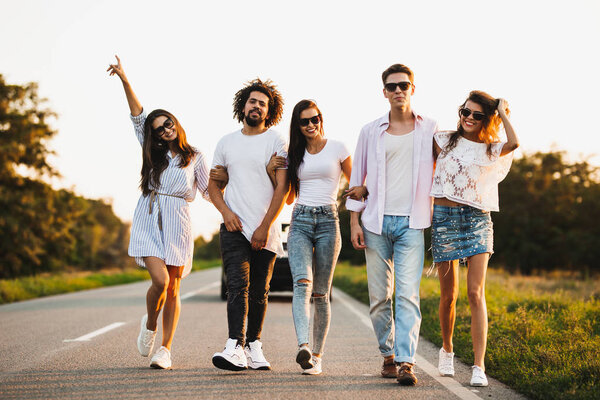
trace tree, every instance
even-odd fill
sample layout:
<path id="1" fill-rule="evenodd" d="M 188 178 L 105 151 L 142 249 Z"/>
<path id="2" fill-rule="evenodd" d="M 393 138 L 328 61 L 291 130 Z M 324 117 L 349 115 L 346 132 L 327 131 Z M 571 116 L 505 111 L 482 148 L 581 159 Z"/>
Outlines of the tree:
<path id="1" fill-rule="evenodd" d="M 554 151 L 547 153 L 538 152 L 514 161 L 509 176 L 499 185 L 500 205 L 500 213 L 494 215 L 494 221 L 496 257 L 509 269 L 530 273 L 542 270 L 565 269 L 573 270 L 600 271 L 600 226 L 597 222 L 600 218 L 600 183 L 597 176 L 597 169 L 585 161 L 573 163 L 566 162 L 564 152 Z"/>
<path id="2" fill-rule="evenodd" d="M 86 199 L 66 190 L 55 190 L 39 179 L 44 176 L 55 176 L 59 174 L 48 164 L 46 157 L 51 153 L 46 144 L 56 133 L 49 125 L 48 120 L 56 115 L 52 111 L 41 107 L 45 100 L 38 97 L 36 84 L 32 83 L 23 86 L 6 84 L 1 74 L 0 76 L 0 278 L 8 278 L 45 271 L 59 270 L 67 266 L 95 269 L 103 265 L 120 263 L 125 255 L 128 228 L 113 214 L 111 206 L 101 201 Z M 19 167 L 26 168 L 35 179 L 22 176 L 18 173 Z"/>

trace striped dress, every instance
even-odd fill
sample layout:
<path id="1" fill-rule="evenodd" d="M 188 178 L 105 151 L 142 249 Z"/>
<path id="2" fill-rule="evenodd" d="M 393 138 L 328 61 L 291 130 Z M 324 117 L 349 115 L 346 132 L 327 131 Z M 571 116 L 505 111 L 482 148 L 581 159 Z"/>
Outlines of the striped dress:
<path id="1" fill-rule="evenodd" d="M 179 266 L 184 266 L 183 276 L 188 275 L 192 267 L 193 249 L 193 241 L 190 214 L 188 203 L 194 200 L 198 189 L 204 198 L 210 201 L 208 194 L 207 187 L 209 176 L 209 169 L 204 155 L 200 152 L 194 155 L 187 167 L 179 168 L 180 156 L 172 157 L 170 150 L 167 154 L 169 161 L 168 167 L 160 175 L 160 187 L 156 189 L 156 194 L 147 196 L 141 195 L 135 210 L 132 225 L 128 254 L 135 259 L 137 264 L 142 267 L 146 267 L 142 257 L 154 256 L 164 260 L 166 265 Z M 147 114 L 143 111 L 139 116 L 130 116 L 133 123 L 138 141 L 143 145 L 144 131 L 144 124 Z"/>

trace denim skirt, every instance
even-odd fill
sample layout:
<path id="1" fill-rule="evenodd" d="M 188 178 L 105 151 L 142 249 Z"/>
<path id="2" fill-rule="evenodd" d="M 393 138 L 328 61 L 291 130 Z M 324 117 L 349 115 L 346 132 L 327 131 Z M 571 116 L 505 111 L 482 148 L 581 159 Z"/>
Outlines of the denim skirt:
<path id="1" fill-rule="evenodd" d="M 432 224 L 432 253 L 434 262 L 438 262 L 463 259 L 477 254 L 488 253 L 493 254 L 493 225 L 489 211 L 484 211 L 468 206 L 453 207 L 434 205 Z"/>

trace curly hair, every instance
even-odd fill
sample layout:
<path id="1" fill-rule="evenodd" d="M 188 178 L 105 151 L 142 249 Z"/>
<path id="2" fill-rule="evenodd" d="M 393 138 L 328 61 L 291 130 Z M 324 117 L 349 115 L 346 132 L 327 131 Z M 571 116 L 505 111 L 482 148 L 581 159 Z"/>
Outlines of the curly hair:
<path id="1" fill-rule="evenodd" d="M 265 94 L 269 98 L 268 111 L 268 115 L 265 121 L 265 127 L 269 128 L 269 127 L 277 125 L 281 120 L 283 112 L 283 99 L 275 84 L 269 79 L 264 82 L 258 78 L 249 81 L 245 87 L 241 89 L 234 95 L 233 108 L 234 119 L 238 119 L 238 122 L 243 122 L 245 116 L 244 111 L 245 106 L 251 93 L 255 91 Z"/>
<path id="2" fill-rule="evenodd" d="M 464 108 L 467 102 L 471 101 L 481 106 L 485 116 L 482 127 L 478 135 L 480 140 L 487 144 L 487 151 L 488 157 L 492 157 L 492 143 L 499 141 L 498 134 L 502 121 L 497 112 L 499 100 L 482 91 L 475 90 L 470 92 L 468 97 L 463 104 L 459 107 L 459 111 Z M 445 155 L 456 146 L 459 138 L 464 135 L 464 130 L 461 125 L 460 118 L 457 126 L 457 130 L 453 132 L 442 152 Z"/>

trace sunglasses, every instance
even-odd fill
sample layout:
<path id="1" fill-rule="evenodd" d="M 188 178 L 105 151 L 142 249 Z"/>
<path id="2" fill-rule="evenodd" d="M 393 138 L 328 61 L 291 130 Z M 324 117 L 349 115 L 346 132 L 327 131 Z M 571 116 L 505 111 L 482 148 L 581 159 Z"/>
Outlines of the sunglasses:
<path id="1" fill-rule="evenodd" d="M 412 85 L 412 83 L 407 81 L 401 81 L 403 82 L 391 83 L 387 83 L 384 85 L 385 89 L 389 92 L 395 92 L 397 87 L 398 87 L 403 91 L 405 91 L 409 89 Z"/>
<path id="2" fill-rule="evenodd" d="M 174 126 L 174 122 L 169 118 L 167 118 L 164 123 L 160 126 L 156 128 L 152 128 L 152 132 L 160 137 L 161 137 L 165 134 L 165 130 L 168 129 L 172 129 Z"/>
<path id="3" fill-rule="evenodd" d="M 461 108 L 459 111 L 459 115 L 466 118 L 470 116 L 472 113 L 472 118 L 477 121 L 481 121 L 485 119 L 487 116 L 483 113 L 475 111 L 473 111 L 467 108 Z"/>
<path id="4" fill-rule="evenodd" d="M 300 118 L 299 121 L 299 125 L 303 127 L 309 126 L 308 125 L 310 121 L 313 125 L 318 125 L 320 122 L 321 121 L 320 114 L 318 115 L 316 115 L 310 118 Z"/>

